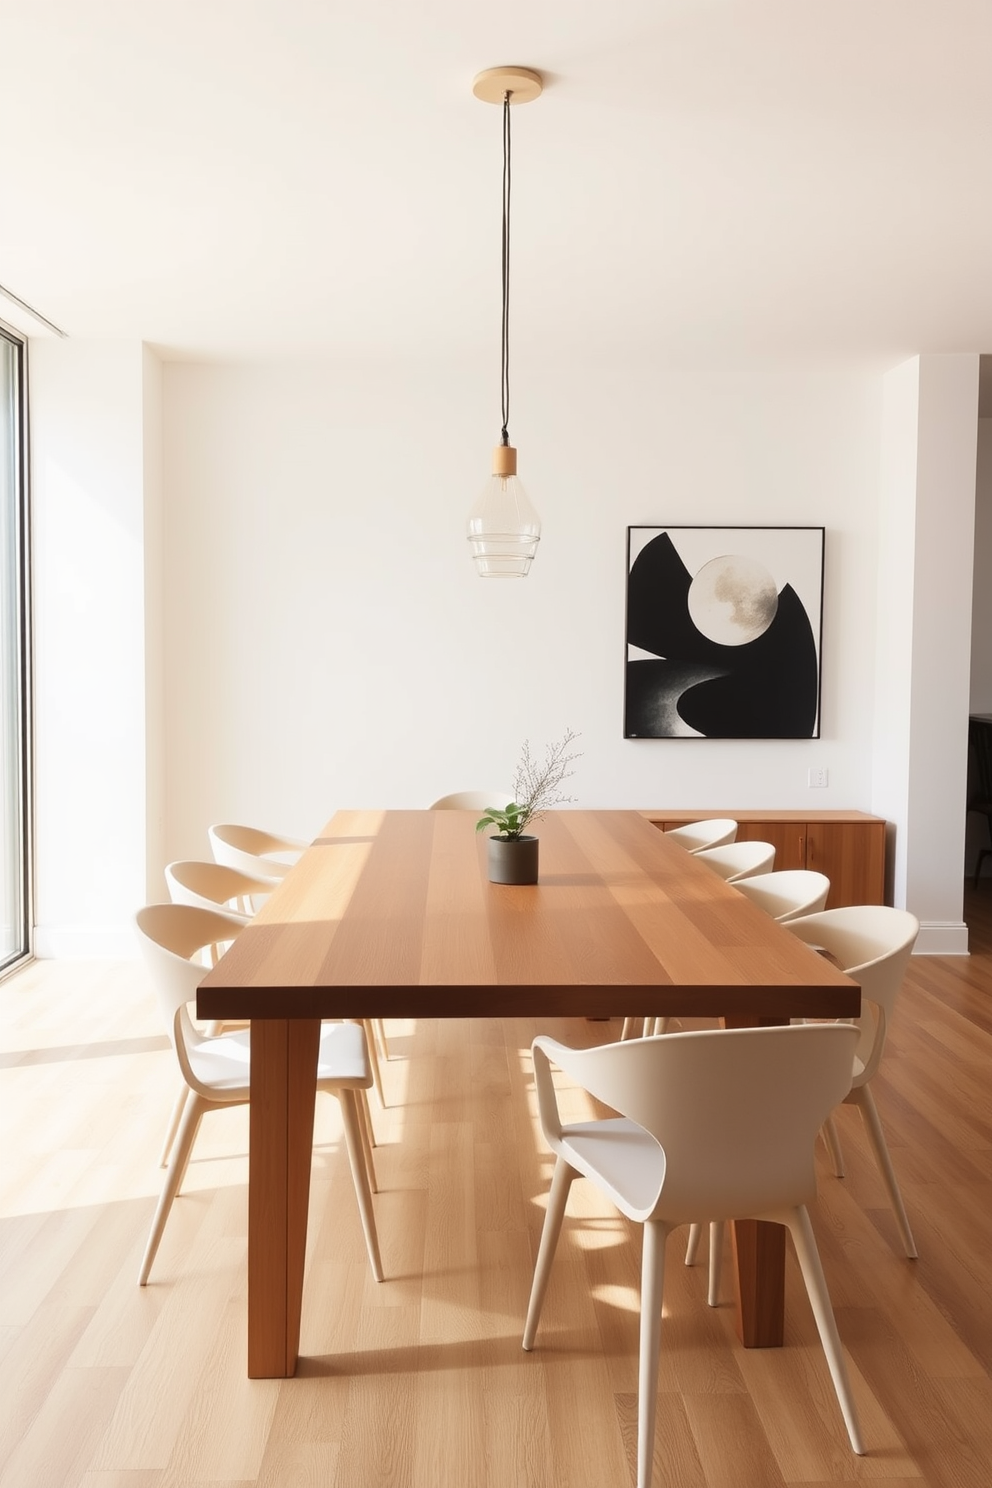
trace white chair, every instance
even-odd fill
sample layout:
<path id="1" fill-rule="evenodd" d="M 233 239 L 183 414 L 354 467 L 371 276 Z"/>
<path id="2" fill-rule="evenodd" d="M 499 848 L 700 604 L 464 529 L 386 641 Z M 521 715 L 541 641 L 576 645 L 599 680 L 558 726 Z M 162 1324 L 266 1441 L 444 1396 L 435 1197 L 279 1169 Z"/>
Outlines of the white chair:
<path id="1" fill-rule="evenodd" d="M 172 902 L 191 904 L 210 909 L 219 909 L 228 915 L 239 916 L 246 924 L 276 886 L 278 880 L 251 875 L 225 864 L 182 860 L 167 865 L 165 875 Z M 381 1018 L 364 1020 L 376 1096 L 381 1108 L 386 1107 L 378 1054 L 388 1059 L 385 1033 Z M 209 1031 L 219 1032 L 219 1025 L 213 1025 Z M 163 1165 L 167 1155 L 168 1145 L 163 1158 Z M 215 955 L 209 964 L 215 964 Z"/>
<path id="2" fill-rule="evenodd" d="M 668 829 L 664 835 L 674 841 L 678 842 L 692 853 L 708 848 L 729 844 L 735 841 L 739 823 L 731 819 L 713 818 Z"/>
<path id="3" fill-rule="evenodd" d="M 224 934 L 222 939 L 206 943 L 195 953 L 194 958 L 205 970 L 215 966 L 236 935 L 249 920 L 246 915 L 228 910 L 223 901 L 205 901 L 183 887 L 182 863 L 167 865 L 165 875 L 172 903 L 197 903 L 202 907 L 223 912 L 223 921 L 218 921 L 218 929 Z M 165 1169 L 190 1092 L 186 1079 L 181 1079 L 178 1091 L 168 1122 L 158 1165 Z M 229 1023 L 213 1020 L 206 1025 L 206 1033 L 214 1035 L 226 1029 L 249 1026 L 244 1022 Z M 214 864 L 203 865 L 222 874 L 236 874 L 237 870 L 222 869 Z M 266 892 L 271 890 L 272 882 L 265 882 Z M 237 874 L 239 880 L 246 879 L 244 875 Z"/>
<path id="4" fill-rule="evenodd" d="M 212 854 L 217 863 L 236 868 L 249 875 L 277 880 L 283 878 L 309 844 L 301 840 L 245 825 L 225 823 L 209 826 L 208 833 Z"/>
<path id="5" fill-rule="evenodd" d="M 532 1349 L 572 1180 L 587 1176 L 629 1219 L 643 1224 L 637 1466 L 637 1488 L 649 1488 L 652 1474 L 666 1238 L 672 1229 L 691 1221 L 757 1218 L 784 1224 L 791 1233 L 851 1445 L 856 1454 L 864 1453 L 842 1350 L 806 1207 L 816 1192 L 814 1146 L 819 1126 L 848 1089 L 857 1031 L 846 1023 L 751 1029 L 699 1031 L 576 1050 L 542 1036 L 532 1045 L 541 1125 L 556 1160 L 523 1337 L 524 1349 Z M 561 1125 L 550 1062 L 619 1115 L 613 1118 Z"/>
<path id="6" fill-rule="evenodd" d="M 824 910 L 830 889 L 830 880 L 824 874 L 808 869 L 786 869 L 738 879 L 734 886 L 742 893 L 779 922 Z"/>
<path id="7" fill-rule="evenodd" d="M 919 930 L 918 920 L 908 912 L 885 906 L 843 907 L 784 922 L 787 928 L 808 944 L 824 952 L 861 986 L 863 1007 L 858 1023 L 859 1039 L 854 1058 L 851 1088 L 843 1101 L 859 1107 L 865 1129 L 890 1200 L 907 1257 L 914 1260 L 918 1254 L 869 1083 L 879 1065 L 885 1041 L 887 1026 Z M 723 1236 L 721 1226 L 711 1224 L 708 1295 L 711 1306 L 717 1306 Z M 831 1114 L 822 1125 L 837 1178 L 845 1177 L 844 1161 L 834 1119 Z M 684 1263 L 693 1265 L 700 1240 L 700 1226 L 692 1225 Z"/>
<path id="8" fill-rule="evenodd" d="M 807 944 L 826 952 L 862 989 L 862 1011 L 858 1021 L 859 1041 L 854 1055 L 852 1085 L 843 1101 L 858 1107 L 893 1210 L 907 1257 L 916 1258 L 918 1254 L 870 1086 L 881 1060 L 888 1027 L 919 930 L 919 922 L 910 912 L 887 906 L 851 906 L 829 910 L 786 922 L 786 928 Z M 823 1125 L 837 1177 L 844 1177 L 844 1163 L 832 1115 Z"/>
<path id="9" fill-rule="evenodd" d="M 697 861 L 703 862 L 727 881 L 733 883 L 738 880 L 758 874 L 766 874 L 773 870 L 775 858 L 775 847 L 770 843 L 746 840 L 699 851 L 693 854 Z"/>
<path id="10" fill-rule="evenodd" d="M 272 890 L 275 882 L 244 874 L 239 870 L 212 862 L 185 860 L 169 863 L 164 871 L 171 901 L 217 910 L 246 924 Z M 183 1081 L 169 1122 L 159 1165 L 165 1168 L 189 1089 Z M 214 967 L 230 941 L 204 947 L 197 957 L 206 967 Z M 247 1026 L 246 1022 L 212 1021 L 207 1026 L 207 1033 L 215 1034 L 227 1029 Z"/>
<path id="11" fill-rule="evenodd" d="M 270 878 L 249 874 L 221 863 L 178 859 L 165 867 L 165 878 L 172 903 L 184 903 L 240 916 L 247 922 L 261 906 L 274 887 L 274 881 Z"/>
<path id="12" fill-rule="evenodd" d="M 297 860 L 306 842 L 296 842 L 296 847 L 288 847 L 295 838 L 278 838 L 270 832 L 260 832 L 254 827 L 228 826 L 208 827 L 214 863 L 172 862 L 164 872 L 173 904 L 202 905 L 206 909 L 222 909 L 227 914 L 243 914 L 246 923 L 293 865 L 290 858 L 294 852 Z M 379 1107 L 386 1108 L 379 1056 L 389 1059 L 382 1018 L 365 1018 L 364 1022 L 372 1067 L 372 1081 Z M 287 860 L 278 860 L 264 855 L 278 850 Z M 244 863 L 254 863 L 254 870 L 244 869 Z M 257 858 L 250 850 L 257 847 L 259 851 Z"/>
<path id="13" fill-rule="evenodd" d="M 430 810 L 465 810 L 484 811 L 490 806 L 495 806 L 501 809 L 513 800 L 513 792 L 500 790 L 490 791 L 469 790 L 444 795 L 433 802 Z"/>
<path id="14" fill-rule="evenodd" d="M 141 909 L 135 918 L 139 939 L 161 1010 L 188 1091 L 139 1274 L 139 1285 L 146 1284 L 175 1196 L 179 1191 L 203 1113 L 222 1106 L 249 1102 L 250 1034 L 241 1032 L 206 1035 L 195 1028 L 188 1009 L 207 970 L 193 959 L 203 947 L 235 936 L 242 927 L 240 920 L 198 907 L 163 903 Z M 346 1143 L 372 1272 L 377 1281 L 383 1277 L 371 1195 L 372 1156 L 367 1144 L 358 1102 L 372 1082 L 364 1029 L 355 1023 L 323 1023 L 320 1032 L 317 1089 L 335 1095 L 340 1103 Z"/>

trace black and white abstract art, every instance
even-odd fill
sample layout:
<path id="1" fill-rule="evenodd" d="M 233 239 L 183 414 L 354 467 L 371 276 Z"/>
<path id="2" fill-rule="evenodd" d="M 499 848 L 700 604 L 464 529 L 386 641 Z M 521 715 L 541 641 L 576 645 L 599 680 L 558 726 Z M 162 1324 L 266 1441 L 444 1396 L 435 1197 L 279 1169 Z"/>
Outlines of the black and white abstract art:
<path id="1" fill-rule="evenodd" d="M 775 739 L 820 737 L 820 678 L 824 529 L 820 527 L 628 527 L 625 738 L 692 738 Z"/>

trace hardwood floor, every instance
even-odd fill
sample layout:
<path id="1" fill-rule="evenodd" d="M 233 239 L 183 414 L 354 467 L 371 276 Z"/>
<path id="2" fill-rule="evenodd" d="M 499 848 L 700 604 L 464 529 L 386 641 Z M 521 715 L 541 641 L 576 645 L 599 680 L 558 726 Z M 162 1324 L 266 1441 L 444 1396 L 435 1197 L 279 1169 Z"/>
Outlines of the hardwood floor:
<path id="1" fill-rule="evenodd" d="M 177 1079 L 140 964 L 35 963 L 0 986 L 0 1151 L 0 1483 L 5 1488 L 467 1488 L 590 1488 L 633 1483 L 640 1236 L 585 1185 L 576 1185 L 535 1351 L 524 1355 L 519 1340 L 551 1164 L 536 1128 L 528 1046 L 538 1024 L 479 1021 L 392 1024 L 386 1112 L 374 1108 L 380 1193 L 375 1201 L 387 1281 L 370 1278 L 334 1100 L 318 1100 L 301 1368 L 293 1381 L 249 1381 L 245 1374 L 246 1110 L 208 1115 L 147 1288 L 134 1283 L 161 1176 L 156 1159 Z M 921 1257 L 907 1262 L 854 1110 L 838 1113 L 849 1176 L 835 1180 L 822 1153 L 814 1224 L 849 1361 L 869 1456 L 851 1456 L 796 1265 L 789 1260 L 787 1347 L 746 1353 L 735 1340 L 727 1270 L 724 1307 L 707 1309 L 705 1265 L 681 1266 L 682 1234 L 671 1238 L 663 1334 L 656 1482 L 666 1488 L 817 1488 L 877 1479 L 890 1488 L 989 1488 L 992 1467 L 992 885 L 969 897 L 972 957 L 914 959 L 875 1090 Z M 619 1025 L 541 1020 L 540 1028 L 574 1043 L 616 1036 Z"/>

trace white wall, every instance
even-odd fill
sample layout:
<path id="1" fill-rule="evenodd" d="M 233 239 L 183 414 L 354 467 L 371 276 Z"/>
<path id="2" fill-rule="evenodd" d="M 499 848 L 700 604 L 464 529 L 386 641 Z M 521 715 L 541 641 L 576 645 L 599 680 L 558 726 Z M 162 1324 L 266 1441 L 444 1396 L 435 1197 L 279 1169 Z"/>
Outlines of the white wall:
<path id="1" fill-rule="evenodd" d="M 512 427 L 523 479 L 544 519 L 544 540 L 528 580 L 486 583 L 475 577 L 464 536 L 465 515 L 486 475 L 495 428 L 492 367 L 336 368 L 326 363 L 215 366 L 159 364 L 141 347 L 50 341 L 33 353 L 39 937 L 42 954 L 131 948 L 129 917 L 137 904 L 164 891 L 160 868 L 170 857 L 205 854 L 209 822 L 236 818 L 311 836 L 339 805 L 423 806 L 444 790 L 509 782 L 525 736 L 539 747 L 569 726 L 581 731 L 582 756 L 572 787 L 581 806 L 860 808 L 890 815 L 902 854 L 900 895 L 943 925 L 960 926 L 961 856 L 949 869 L 943 819 L 964 795 L 935 727 L 927 733 L 925 680 L 967 693 L 967 637 L 958 636 L 971 564 L 960 478 L 968 458 L 960 396 L 968 377 L 901 371 L 910 517 L 878 489 L 883 380 L 873 368 L 813 362 L 526 366 L 515 371 Z M 827 530 L 821 739 L 814 741 L 623 741 L 622 725 L 625 535 L 627 524 L 823 524 Z M 906 686 L 884 660 L 895 635 L 904 653 Z M 941 513 L 947 469 L 956 472 L 952 527 Z M 807 789 L 810 766 L 828 767 L 829 789 Z M 914 400 L 933 422 L 926 451 Z M 937 635 L 958 647 L 947 668 Z M 914 881 L 914 861 L 929 854 L 929 868 Z M 929 616 L 953 616 L 931 634 Z M 901 756 L 900 728 L 915 748 Z"/>
<path id="2" fill-rule="evenodd" d="M 908 817 L 912 683 L 914 586 L 912 580 L 916 548 L 916 494 L 918 474 L 920 359 L 912 358 L 892 370 L 883 379 L 882 428 L 878 516 L 879 550 L 876 600 L 877 608 L 872 797 L 875 811 L 901 828 L 890 832 L 889 869 L 891 902 L 905 906 L 908 842 L 904 828 Z"/>
<path id="3" fill-rule="evenodd" d="M 971 582 L 974 533 L 979 357 L 964 355 L 923 355 L 896 368 L 884 378 L 882 459 L 880 484 L 877 685 L 873 799 L 876 811 L 895 823 L 893 898 L 917 914 L 922 926 L 916 949 L 940 954 L 967 951 L 967 930 L 962 916 L 965 794 L 971 627 Z"/>
<path id="4" fill-rule="evenodd" d="M 139 344 L 38 340 L 30 348 L 31 452 L 34 590 L 36 857 L 36 950 L 39 955 L 132 954 L 133 938 L 128 919 L 147 893 L 146 808 L 156 789 L 146 767 L 145 534 L 144 530 L 145 422 L 154 427 L 156 399 L 145 409 L 146 358 Z"/>
<path id="5" fill-rule="evenodd" d="M 584 752 L 571 787 L 582 806 L 870 807 L 879 380 L 868 368 L 754 363 L 695 366 L 534 366 L 515 371 L 511 433 L 520 450 L 520 476 L 544 520 L 544 537 L 529 579 L 520 583 L 477 579 L 463 534 L 466 514 L 485 478 L 497 425 L 492 368 L 360 368 L 347 373 L 322 364 L 229 367 L 168 364 L 164 370 L 168 798 L 167 851 L 174 856 L 203 853 L 208 822 L 236 818 L 311 836 L 339 805 L 423 806 L 446 790 L 510 781 L 524 737 L 539 745 L 573 726 Z M 627 523 L 722 525 L 807 524 L 827 526 L 822 740 L 805 742 L 623 741 L 622 730 L 625 540 Z M 828 766 L 829 790 L 807 789 L 809 766 Z"/>

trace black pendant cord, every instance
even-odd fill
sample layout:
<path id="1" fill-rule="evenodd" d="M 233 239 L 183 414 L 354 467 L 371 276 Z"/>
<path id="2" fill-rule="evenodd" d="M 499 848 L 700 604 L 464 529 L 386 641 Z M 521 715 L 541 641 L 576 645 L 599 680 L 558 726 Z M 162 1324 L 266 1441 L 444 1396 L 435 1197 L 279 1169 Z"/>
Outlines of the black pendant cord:
<path id="1" fill-rule="evenodd" d="M 504 447 L 509 444 L 508 428 L 510 391 L 509 384 L 509 276 L 510 254 L 510 198 L 511 176 L 510 103 L 510 93 L 505 92 L 503 107 L 503 191 L 502 214 L 502 315 L 501 338 L 501 400 L 502 420 L 501 443 Z"/>

